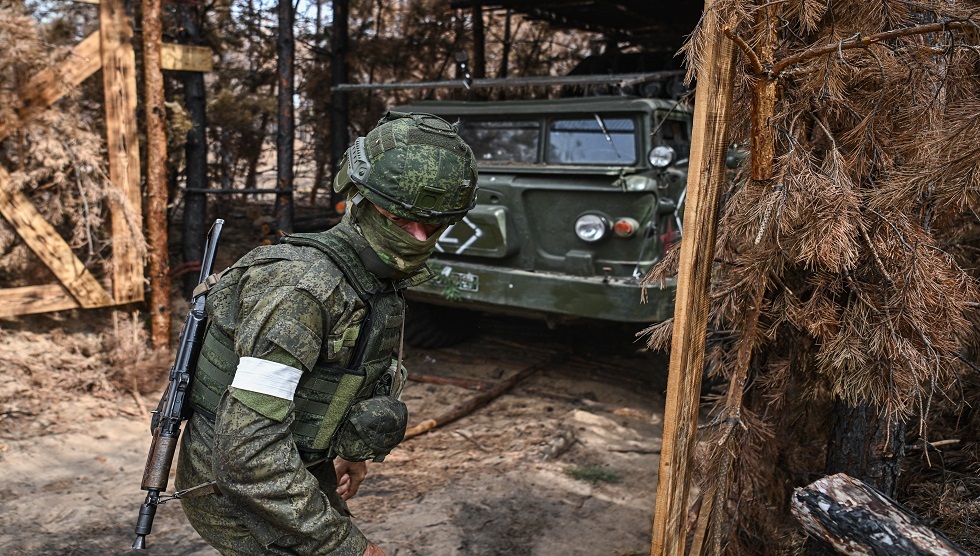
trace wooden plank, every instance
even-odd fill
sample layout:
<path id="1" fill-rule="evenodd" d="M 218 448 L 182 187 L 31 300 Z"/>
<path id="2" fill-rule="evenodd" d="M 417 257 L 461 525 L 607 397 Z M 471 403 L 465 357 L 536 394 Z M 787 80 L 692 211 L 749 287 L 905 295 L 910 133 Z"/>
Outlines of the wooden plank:
<path id="1" fill-rule="evenodd" d="M 0 318 L 7 318 L 20 315 L 41 313 L 79 308 L 79 304 L 61 284 L 52 284 L 50 285 L 34 286 L 0 289 Z"/>
<path id="2" fill-rule="evenodd" d="M 102 63 L 100 55 L 100 33 L 95 32 L 76 45 L 65 60 L 38 73 L 19 89 L 18 95 L 23 104 L 17 109 L 17 119 L 4 125 L 0 125 L 0 142 L 21 127 L 28 121 L 65 95 L 69 91 L 100 69 Z"/>
<path id="3" fill-rule="evenodd" d="M 164 70 L 208 72 L 213 71 L 213 51 L 210 47 L 186 45 L 173 43 L 162 43 L 161 50 L 160 68 Z"/>
<path id="4" fill-rule="evenodd" d="M 133 35 L 132 21 L 125 9 L 123 0 L 104 0 L 100 4 L 101 51 L 105 100 L 105 112 L 110 181 L 120 194 L 111 201 L 111 226 L 113 241 L 113 296 L 119 304 L 143 300 L 143 256 L 135 239 L 142 236 L 142 222 L 139 147 L 137 137 L 136 109 L 137 105 L 135 56 L 132 43 Z"/>
<path id="5" fill-rule="evenodd" d="M 820 479 L 804 488 L 796 488 L 791 501 L 791 512 L 809 534 L 823 540 L 841 554 L 861 554 L 890 555 L 927 554 L 941 556 L 967 556 L 969 553 L 954 543 L 941 532 L 932 528 L 927 521 L 916 515 L 864 482 L 842 473 Z"/>
<path id="6" fill-rule="evenodd" d="M 75 256 L 70 247 L 59 235 L 52 225 L 46 221 L 29 200 L 22 192 L 10 190 L 9 176 L 5 170 L 0 167 L 0 213 L 11 225 L 32 251 L 42 260 L 82 307 L 89 308 L 110 305 L 113 301 L 108 294 L 80 260 Z"/>
<path id="7" fill-rule="evenodd" d="M 690 463 L 694 454 L 709 302 L 710 280 L 715 243 L 718 209 L 725 180 L 726 130 L 731 109 L 732 84 L 734 75 L 734 44 L 715 25 L 706 2 L 703 32 L 708 41 L 705 63 L 697 77 L 692 143 L 675 305 L 674 323 L 662 445 L 651 549 L 653 555 L 683 556 L 685 552 L 687 509 L 690 486 Z"/>

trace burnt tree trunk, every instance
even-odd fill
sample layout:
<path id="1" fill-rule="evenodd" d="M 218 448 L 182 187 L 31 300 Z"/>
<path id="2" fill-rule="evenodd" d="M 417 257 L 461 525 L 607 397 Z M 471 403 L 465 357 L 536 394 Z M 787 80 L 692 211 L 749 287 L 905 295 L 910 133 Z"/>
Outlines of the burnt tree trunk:
<path id="1" fill-rule="evenodd" d="M 335 86 L 349 82 L 349 66 L 347 57 L 349 46 L 349 0 L 333 0 L 334 15 L 331 42 L 331 82 Z M 331 95 L 330 111 L 331 145 L 331 177 L 336 176 L 350 140 L 348 135 L 349 117 L 348 96 L 346 92 L 334 89 Z M 330 188 L 331 208 L 336 207 L 338 203 L 344 200 Z"/>
<path id="2" fill-rule="evenodd" d="M 265 142 L 271 117 L 270 113 L 266 111 L 262 111 L 259 121 L 258 126 L 254 129 L 254 133 L 250 136 L 251 140 L 243 142 L 245 147 L 241 153 L 244 157 L 246 162 L 244 189 L 257 189 L 258 179 L 258 166 L 263 150 L 263 146 Z M 273 94 L 274 90 L 270 86 L 269 95 Z"/>
<path id="3" fill-rule="evenodd" d="M 472 7 L 473 29 L 473 52 L 472 77 L 478 79 L 486 77 L 486 47 L 484 23 L 482 5 L 476 4 Z"/>
<path id="4" fill-rule="evenodd" d="M 220 187 L 223 191 L 233 189 L 235 157 L 233 151 L 232 139 L 230 130 L 223 128 L 219 135 L 220 149 Z"/>
<path id="5" fill-rule="evenodd" d="M 827 475 L 842 473 L 863 481 L 889 497 L 894 497 L 904 448 L 905 422 L 897 419 L 891 420 L 871 404 L 849 405 L 838 399 L 834 409 L 834 420 L 828 444 L 825 470 Z M 807 544 L 807 555 L 812 556 L 832 555 L 837 553 L 824 542 L 813 539 Z"/>
<path id="6" fill-rule="evenodd" d="M 203 191 L 209 187 L 207 174 L 206 97 L 203 72 L 180 72 L 184 87 L 184 97 L 187 114 L 193 125 L 187 134 L 185 146 L 186 184 L 182 233 L 182 245 L 185 262 L 200 261 L 203 255 L 204 244 L 208 228 L 207 217 L 207 194 Z M 175 7 L 179 26 L 179 42 L 184 44 L 199 45 L 203 39 L 197 5 L 179 4 Z M 189 297 L 197 283 L 198 273 L 190 272 L 184 276 L 184 293 Z"/>
<path id="7" fill-rule="evenodd" d="M 498 78 L 507 78 L 509 69 L 508 65 L 511 47 L 511 42 L 512 38 L 511 34 L 512 12 L 507 10 L 505 18 L 505 22 L 503 40 L 501 59 Z"/>
<path id="8" fill-rule="evenodd" d="M 295 135 L 293 102 L 294 90 L 294 63 L 295 47 L 293 23 L 294 19 L 294 10 L 291 0 L 280 0 L 278 8 L 278 21 L 279 25 L 277 46 L 278 120 L 276 141 L 277 147 L 277 172 L 275 210 L 276 224 L 278 231 L 288 233 L 292 232 L 294 209 L 292 188 L 293 190 L 294 139 Z"/>

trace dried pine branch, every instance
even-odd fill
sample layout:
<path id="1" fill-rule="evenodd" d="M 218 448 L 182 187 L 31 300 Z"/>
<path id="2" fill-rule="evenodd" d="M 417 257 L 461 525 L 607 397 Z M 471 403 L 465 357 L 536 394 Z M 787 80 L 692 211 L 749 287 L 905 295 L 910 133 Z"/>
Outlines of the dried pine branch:
<path id="1" fill-rule="evenodd" d="M 707 14 L 743 51 L 736 85 L 731 142 L 749 144 L 753 90 L 759 79 L 776 80 L 777 99 L 766 119 L 775 149 L 770 179 L 755 181 L 740 176 L 730 187 L 719 227 L 714 278 L 706 360 L 711 374 L 735 380 L 734 394 L 714 408 L 720 422 L 704 431 L 707 449 L 699 454 L 703 488 L 717 493 L 709 543 L 731 554 L 769 554 L 789 550 L 799 541 L 783 510 L 791 486 L 809 483 L 822 473 L 830 407 L 835 399 L 875 406 L 893 419 L 926 419 L 974 370 L 967 364 L 980 347 L 977 331 L 978 283 L 970 270 L 980 262 L 980 44 L 980 3 L 973 1 L 823 0 L 715 0 Z M 690 76 L 704 63 L 704 37 L 697 30 L 684 48 Z M 652 345 L 669 345 L 669 325 L 649 329 Z M 647 279 L 654 282 L 670 274 L 666 261 Z M 736 409 L 747 429 L 724 424 Z M 752 346 L 750 364 L 736 355 Z M 747 325 L 755 308 L 758 325 Z M 764 307 L 754 302 L 762 291 Z"/>

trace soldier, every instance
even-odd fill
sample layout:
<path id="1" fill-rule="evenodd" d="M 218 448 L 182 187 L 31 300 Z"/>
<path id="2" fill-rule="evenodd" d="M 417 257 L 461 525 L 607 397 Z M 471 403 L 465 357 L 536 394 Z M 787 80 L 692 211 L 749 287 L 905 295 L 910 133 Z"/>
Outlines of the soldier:
<path id="1" fill-rule="evenodd" d="M 223 554 L 384 556 L 353 524 L 345 501 L 355 494 L 366 474 L 368 458 L 378 462 L 403 439 L 407 421 L 407 407 L 398 399 L 405 377 L 400 354 L 405 289 L 432 277 L 425 264 L 444 228 L 462 218 L 475 203 L 477 176 L 472 152 L 448 122 L 431 115 L 389 112 L 366 137 L 359 137 L 347 151 L 334 190 L 348 195 L 348 211 L 340 224 L 327 232 L 287 235 L 279 245 L 256 248 L 227 270 L 207 297 L 209 324 L 190 395 L 194 412 L 183 435 L 175 485 L 179 490 L 200 486 L 211 494 L 181 500 L 186 516 L 203 538 Z"/>

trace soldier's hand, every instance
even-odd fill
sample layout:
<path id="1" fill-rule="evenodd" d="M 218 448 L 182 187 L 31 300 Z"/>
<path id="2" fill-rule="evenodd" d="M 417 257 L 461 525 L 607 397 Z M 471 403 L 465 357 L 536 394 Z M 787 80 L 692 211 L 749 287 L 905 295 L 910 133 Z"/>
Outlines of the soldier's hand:
<path id="1" fill-rule="evenodd" d="M 337 493 L 346 501 L 352 497 L 357 493 L 359 486 L 367 474 L 367 462 L 351 462 L 339 457 L 334 459 L 334 464 L 338 481 Z"/>
<path id="2" fill-rule="evenodd" d="M 364 553 L 364 556 L 386 556 L 383 552 L 378 546 L 374 544 L 369 542 L 367 547 Z"/>

